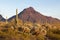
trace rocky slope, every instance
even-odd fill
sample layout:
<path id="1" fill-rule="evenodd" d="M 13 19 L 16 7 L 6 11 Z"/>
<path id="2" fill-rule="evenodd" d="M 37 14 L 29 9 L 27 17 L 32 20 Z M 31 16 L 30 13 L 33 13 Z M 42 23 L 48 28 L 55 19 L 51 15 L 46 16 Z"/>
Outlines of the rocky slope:
<path id="1" fill-rule="evenodd" d="M 5 20 L 2 16 L 1 14 L 0 16 L 0 21 L 5 21 Z"/>
<path id="2" fill-rule="evenodd" d="M 23 20 L 25 23 L 27 21 L 35 23 L 36 22 L 43 23 L 47 23 L 45 22 L 52 24 L 56 23 L 60 23 L 60 20 L 59 20 L 55 18 L 50 17 L 42 15 L 42 14 L 34 10 L 34 8 L 30 7 L 23 10 L 23 11 L 18 14 L 19 19 Z M 16 17 L 16 15 L 12 17 L 7 20 L 10 20 Z"/>

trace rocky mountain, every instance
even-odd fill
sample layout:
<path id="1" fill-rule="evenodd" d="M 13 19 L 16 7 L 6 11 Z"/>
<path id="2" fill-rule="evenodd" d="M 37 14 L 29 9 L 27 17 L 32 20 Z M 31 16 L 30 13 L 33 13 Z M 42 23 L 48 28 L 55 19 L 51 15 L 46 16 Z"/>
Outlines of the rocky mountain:
<path id="1" fill-rule="evenodd" d="M 5 21 L 5 20 L 2 16 L 1 14 L 0 16 L 0 21 Z"/>
<path id="2" fill-rule="evenodd" d="M 60 20 L 59 20 L 55 18 L 50 17 L 42 15 L 42 14 L 34 10 L 34 8 L 30 7 L 23 10 L 23 11 L 18 14 L 19 19 L 23 20 L 25 23 L 27 21 L 35 23 L 36 22 L 42 23 L 46 23 L 46 22 L 51 24 L 56 23 L 60 23 Z M 16 15 L 14 15 L 14 16 L 8 19 L 9 20 L 10 20 L 16 17 Z"/>

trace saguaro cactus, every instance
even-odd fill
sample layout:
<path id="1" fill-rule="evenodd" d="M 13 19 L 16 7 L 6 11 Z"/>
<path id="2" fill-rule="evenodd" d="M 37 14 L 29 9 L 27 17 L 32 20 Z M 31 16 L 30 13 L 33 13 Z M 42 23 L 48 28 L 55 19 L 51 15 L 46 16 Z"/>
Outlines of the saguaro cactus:
<path id="1" fill-rule="evenodd" d="M 6 18 L 6 25 L 8 23 L 7 19 L 7 15 Z"/>
<path id="2" fill-rule="evenodd" d="M 18 27 L 18 9 L 16 9 L 16 24 Z"/>

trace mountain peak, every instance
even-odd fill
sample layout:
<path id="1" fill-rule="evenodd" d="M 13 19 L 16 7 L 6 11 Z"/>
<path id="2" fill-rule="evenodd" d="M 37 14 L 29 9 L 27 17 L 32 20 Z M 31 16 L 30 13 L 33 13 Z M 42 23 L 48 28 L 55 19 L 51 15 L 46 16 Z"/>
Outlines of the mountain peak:
<path id="1" fill-rule="evenodd" d="M 33 7 L 29 7 L 23 10 L 30 11 L 35 11 Z"/>
<path id="2" fill-rule="evenodd" d="M 30 8 L 26 8 L 29 9 L 34 10 L 34 8 L 32 7 L 28 7 Z"/>

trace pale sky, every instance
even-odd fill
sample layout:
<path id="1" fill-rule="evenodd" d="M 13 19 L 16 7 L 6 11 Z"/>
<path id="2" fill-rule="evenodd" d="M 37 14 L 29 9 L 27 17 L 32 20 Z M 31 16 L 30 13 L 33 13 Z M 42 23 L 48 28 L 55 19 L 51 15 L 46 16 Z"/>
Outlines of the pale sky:
<path id="1" fill-rule="evenodd" d="M 37 11 L 44 15 L 49 16 L 51 16 L 55 18 L 59 18 L 60 20 L 60 0 L 0 0 L 0 14 L 5 18 L 7 15 L 9 19 L 11 17 L 16 14 L 15 13 L 16 8 L 18 8 L 19 12 L 23 11 L 22 10 L 31 6 L 32 7 Z"/>

